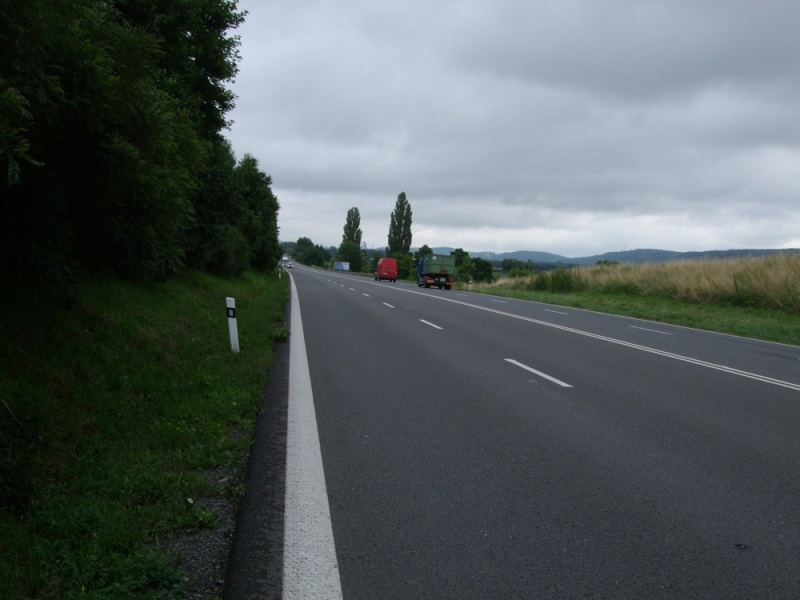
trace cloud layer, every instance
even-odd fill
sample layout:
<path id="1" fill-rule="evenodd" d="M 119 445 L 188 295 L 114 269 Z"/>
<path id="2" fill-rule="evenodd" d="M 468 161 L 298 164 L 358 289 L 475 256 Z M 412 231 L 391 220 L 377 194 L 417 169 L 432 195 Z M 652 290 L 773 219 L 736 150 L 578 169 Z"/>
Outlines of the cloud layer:
<path id="1" fill-rule="evenodd" d="M 238 6 L 250 13 L 240 30 L 242 59 L 234 90 L 238 97 L 229 136 L 238 157 L 249 152 L 270 175 L 281 204 L 279 223 L 283 241 L 305 236 L 324 246 L 339 244 L 348 208 L 359 207 L 366 245 L 380 249 L 386 245 L 390 216 L 399 192 L 405 191 L 413 211 L 413 245 L 456 246 L 471 251 L 543 250 L 573 257 L 642 247 L 687 250 L 800 247 L 800 62 L 800 3 L 792 1 L 642 0 L 428 1 L 279 1 L 267 3 L 245 0 Z"/>

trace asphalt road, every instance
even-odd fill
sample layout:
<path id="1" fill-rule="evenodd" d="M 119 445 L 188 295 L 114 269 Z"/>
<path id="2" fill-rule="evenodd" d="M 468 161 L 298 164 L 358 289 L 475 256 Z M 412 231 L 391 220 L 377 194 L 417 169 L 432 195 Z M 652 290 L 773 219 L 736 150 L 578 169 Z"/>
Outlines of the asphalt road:
<path id="1" fill-rule="evenodd" d="M 756 341 L 548 305 L 386 282 L 345 274 L 298 268 L 292 270 L 300 309 L 342 597 L 347 600 L 381 598 L 799 598 L 800 589 L 800 348 Z"/>

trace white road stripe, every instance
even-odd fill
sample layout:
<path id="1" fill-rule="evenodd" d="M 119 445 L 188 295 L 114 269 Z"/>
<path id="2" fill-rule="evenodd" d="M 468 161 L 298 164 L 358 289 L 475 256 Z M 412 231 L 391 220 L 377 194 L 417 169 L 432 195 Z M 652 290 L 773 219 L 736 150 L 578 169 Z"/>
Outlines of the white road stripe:
<path id="1" fill-rule="evenodd" d="M 653 329 L 635 326 L 630 326 L 630 328 L 656 333 L 664 335 L 673 335 L 672 333 L 668 332 L 661 331 Z"/>
<path id="2" fill-rule="evenodd" d="M 562 387 L 569 388 L 573 387 L 573 386 L 555 378 L 535 369 L 517 361 L 513 359 L 506 358 L 504 360 L 512 364 L 528 371 L 557 384 Z"/>
<path id="3" fill-rule="evenodd" d="M 563 315 L 567 315 L 570 313 L 558 311 L 550 309 L 545 309 L 545 312 L 549 312 Z"/>
<path id="4" fill-rule="evenodd" d="M 292 277 L 291 284 L 292 293 L 288 420 L 287 428 L 286 489 L 284 527 L 283 600 L 305 600 L 311 598 L 323 600 L 342 600 L 342 593 L 328 502 L 316 419 L 297 290 Z"/>
<path id="5" fill-rule="evenodd" d="M 396 307 L 388 303 L 384 302 L 383 303 L 384 305 L 390 308 L 394 309 Z"/>
<path id="6" fill-rule="evenodd" d="M 422 319 L 420 319 L 421 322 L 434 328 L 440 330 L 444 329 L 443 328 L 427 321 Z"/>
<path id="7" fill-rule="evenodd" d="M 424 295 L 429 298 L 452 303 L 504 316 L 529 322 L 596 339 L 642 351 L 716 370 L 800 392 L 800 384 L 790 382 L 755 373 L 737 369 L 653 348 L 598 334 L 524 316 L 445 297 L 428 295 L 416 291 L 397 288 L 401 291 L 413 294 Z"/>

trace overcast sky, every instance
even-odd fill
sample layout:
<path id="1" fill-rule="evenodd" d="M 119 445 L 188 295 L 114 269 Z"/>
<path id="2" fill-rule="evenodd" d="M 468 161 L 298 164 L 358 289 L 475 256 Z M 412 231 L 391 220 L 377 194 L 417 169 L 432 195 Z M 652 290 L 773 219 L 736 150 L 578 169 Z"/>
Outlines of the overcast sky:
<path id="1" fill-rule="evenodd" d="M 239 9 L 250 12 L 240 29 L 242 62 L 233 89 L 238 97 L 228 135 L 238 159 L 249 152 L 269 176 L 280 203 L 279 224 L 282 242 L 306 237 L 323 246 L 339 246 L 348 208 L 359 208 L 364 241 L 369 248 L 384 248 L 397 196 L 404 191 L 413 211 L 412 245 L 460 247 L 470 252 L 537 250 L 575 257 L 640 248 L 691 250 L 800 247 L 800 1 L 792 0 L 239 0 Z"/>

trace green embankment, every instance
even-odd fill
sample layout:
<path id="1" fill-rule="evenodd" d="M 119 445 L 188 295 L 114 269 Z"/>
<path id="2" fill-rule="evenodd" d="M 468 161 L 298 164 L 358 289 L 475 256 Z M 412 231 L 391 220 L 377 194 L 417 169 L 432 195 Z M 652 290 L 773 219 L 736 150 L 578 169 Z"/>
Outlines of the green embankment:
<path id="1" fill-rule="evenodd" d="M 289 278 L 250 273 L 237 280 L 225 280 L 189 270 L 168 283 L 140 285 L 114 280 L 84 284 L 68 309 L 43 305 L 22 294 L 4 300 L 0 373 L 0 598 L 183 598 L 183 579 L 177 557 L 166 549 L 171 536 L 215 524 L 213 514 L 201 507 L 203 496 L 242 493 L 241 479 L 220 483 L 206 474 L 243 463 L 260 408 L 274 345 L 289 334 L 283 317 Z M 235 297 L 241 352 L 231 352 L 224 298 Z"/>

